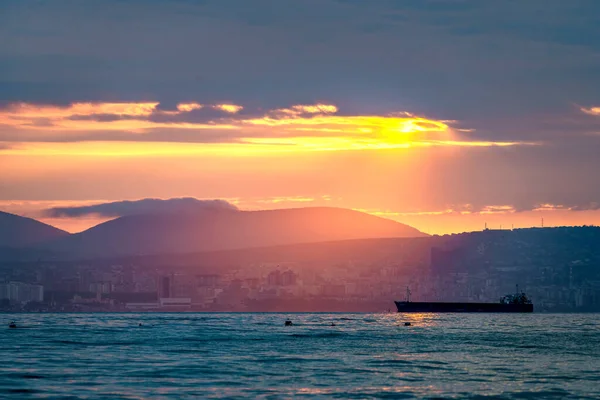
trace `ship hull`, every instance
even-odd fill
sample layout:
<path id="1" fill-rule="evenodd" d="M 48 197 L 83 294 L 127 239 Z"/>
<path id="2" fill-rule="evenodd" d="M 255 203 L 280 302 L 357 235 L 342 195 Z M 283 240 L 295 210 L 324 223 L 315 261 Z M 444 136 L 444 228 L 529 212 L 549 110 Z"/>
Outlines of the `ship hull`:
<path id="1" fill-rule="evenodd" d="M 491 303 L 468 303 L 446 302 L 401 302 L 395 301 L 398 312 L 409 313 L 463 313 L 467 312 L 474 313 L 528 313 L 533 312 L 533 304 L 513 304 Z"/>

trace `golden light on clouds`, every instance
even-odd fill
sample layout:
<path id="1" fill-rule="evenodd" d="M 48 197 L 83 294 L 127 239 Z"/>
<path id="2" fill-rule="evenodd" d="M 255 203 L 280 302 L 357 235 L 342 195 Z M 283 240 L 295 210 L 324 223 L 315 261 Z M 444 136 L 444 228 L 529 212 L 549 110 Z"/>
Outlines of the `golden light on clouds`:
<path id="1" fill-rule="evenodd" d="M 596 116 L 600 116 L 600 107 L 591 107 L 587 108 L 583 107 L 579 109 L 581 110 L 581 111 L 587 114 Z"/>
<path id="2" fill-rule="evenodd" d="M 135 116 L 146 116 L 151 115 L 158 105 L 158 102 L 149 102 L 147 103 L 73 103 L 67 107 L 63 107 L 48 105 L 38 105 L 23 103 L 15 103 L 8 105 L 8 107 L 0 111 L 0 122 L 10 125 L 11 121 L 15 122 L 22 121 L 27 122 L 31 119 L 39 119 L 43 118 L 56 119 L 66 118 L 76 116 L 83 116 L 103 114 L 108 114 L 120 116 L 126 115 Z"/>
<path id="3" fill-rule="evenodd" d="M 257 155 L 275 152 L 292 152 L 297 150 L 288 146 L 276 149 L 270 145 L 250 145 L 237 143 L 229 144 L 215 144 L 164 142 L 142 142 L 124 141 L 122 142 L 93 142 L 51 143 L 25 143 L 11 149 L 4 150 L 7 154 L 29 156 L 45 156 L 110 157 L 176 157 L 208 155 L 213 156 L 223 155 L 232 156 Z"/>
<path id="4" fill-rule="evenodd" d="M 336 105 L 322 103 L 297 105 L 244 115 L 238 114 L 244 106 L 233 104 L 201 104 L 193 102 L 179 103 L 174 110 L 160 110 L 158 101 L 134 103 L 74 103 L 65 107 L 19 103 L 0 109 L 0 123 L 6 127 L 5 132 L 0 132 L 0 143 L 8 143 L 1 152 L 13 154 L 122 156 L 151 155 L 172 156 L 202 154 L 208 152 L 239 154 L 274 152 L 397 149 L 437 146 L 466 147 L 508 146 L 533 143 L 476 141 L 461 137 L 464 128 L 454 128 L 455 121 L 436 120 L 405 112 L 383 115 L 342 115 Z M 209 114 L 193 113 L 206 107 L 215 110 Z"/>
<path id="5" fill-rule="evenodd" d="M 189 112 L 198 109 L 202 109 L 203 105 L 196 103 L 181 103 L 177 105 L 177 110 L 181 112 Z"/>
<path id="6" fill-rule="evenodd" d="M 555 204 L 543 203 L 538 205 L 532 210 L 535 211 L 549 211 L 564 210 L 569 208 L 564 206 L 565 205 Z"/>
<path id="7" fill-rule="evenodd" d="M 284 114 L 292 116 L 297 116 L 303 114 L 330 114 L 338 112 L 338 108 L 334 105 L 328 104 L 322 104 L 318 103 L 313 105 L 295 105 L 289 108 L 278 109 L 271 111 L 275 114 Z"/>
<path id="8" fill-rule="evenodd" d="M 233 104 L 220 104 L 212 106 L 214 109 L 218 109 L 224 111 L 228 113 L 235 114 L 242 110 L 243 108 L 242 106 Z"/>

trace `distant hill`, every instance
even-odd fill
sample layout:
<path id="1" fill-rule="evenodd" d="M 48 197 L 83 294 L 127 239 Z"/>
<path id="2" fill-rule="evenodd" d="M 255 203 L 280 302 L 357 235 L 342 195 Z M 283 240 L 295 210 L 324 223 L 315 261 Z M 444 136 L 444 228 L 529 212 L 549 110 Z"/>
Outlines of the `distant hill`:
<path id="1" fill-rule="evenodd" d="M 45 261 L 56 261 L 56 256 L 53 252 L 46 250 L 41 250 L 30 247 L 12 247 L 0 246 L 0 264 L 7 263 L 14 264 L 16 262 L 37 262 L 42 260 Z"/>
<path id="2" fill-rule="evenodd" d="M 32 219 L 0 211 L 0 247 L 23 247 L 32 245 L 69 236 L 69 233 L 59 229 Z"/>
<path id="3" fill-rule="evenodd" d="M 497 230 L 479 231 L 456 234 L 415 237 L 357 239 L 292 244 L 236 249 L 173 254 L 169 253 L 137 256 L 137 255 L 98 259 L 99 264 L 132 264 L 156 267 L 168 265 L 174 267 L 216 267 L 216 271 L 223 267 L 255 263 L 272 263 L 287 262 L 302 263 L 325 262 L 333 264 L 351 260 L 372 263 L 378 260 L 400 260 L 404 263 L 417 266 L 421 263 L 441 262 L 440 270 L 467 267 L 468 263 L 474 261 L 474 268 L 492 265 L 497 261 L 502 263 L 509 258 L 511 264 L 517 262 L 521 267 L 526 263 L 542 262 L 549 265 L 558 259 L 561 266 L 568 265 L 570 259 L 580 259 L 591 265 L 600 265 L 600 227 L 552 227 L 548 228 L 530 228 L 510 230 Z M 431 260 L 432 251 L 435 257 Z"/>
<path id="4" fill-rule="evenodd" d="M 339 263 L 346 263 L 350 260 L 371 263 L 380 260 L 401 259 L 416 266 L 428 259 L 434 237 L 406 237 L 404 238 L 383 238 L 361 239 L 280 245 L 273 246 L 174 254 L 166 254 L 134 256 L 125 256 L 92 260 L 100 265 L 111 264 L 128 264 L 143 265 L 151 268 L 164 266 L 192 268 L 202 271 L 212 270 L 212 273 L 219 273 L 228 267 L 251 264 L 288 262 L 297 263 L 329 263 L 333 265 Z"/>
<path id="5" fill-rule="evenodd" d="M 394 221 L 347 209 L 317 207 L 261 211 L 206 210 L 190 213 L 163 213 L 127 216 L 103 223 L 88 230 L 50 243 L 46 248 L 64 253 L 88 257 L 110 257 L 122 255 L 180 253 L 222 250 L 291 244 L 367 238 L 418 237 L 426 235 L 411 227 Z"/>

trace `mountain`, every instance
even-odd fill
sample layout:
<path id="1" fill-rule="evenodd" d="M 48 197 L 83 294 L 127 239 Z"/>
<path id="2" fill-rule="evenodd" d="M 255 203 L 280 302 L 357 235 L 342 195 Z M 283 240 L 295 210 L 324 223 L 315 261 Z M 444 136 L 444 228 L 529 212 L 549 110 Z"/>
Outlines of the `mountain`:
<path id="1" fill-rule="evenodd" d="M 16 215 L 3 212 L 0 211 L 0 247 L 23 247 L 32 245 L 69 236 L 69 233 L 30 218 L 23 217 Z"/>
<path id="2" fill-rule="evenodd" d="M 199 273 L 214 273 L 221 274 L 227 269 L 244 264 L 279 263 L 283 261 L 295 263 L 340 265 L 345 264 L 350 260 L 367 265 L 377 265 L 377 260 L 394 259 L 399 259 L 411 265 L 420 266 L 429 259 L 432 245 L 437 241 L 435 237 L 419 237 L 353 239 L 345 240 L 294 244 L 189 253 L 118 256 L 93 260 L 98 265 L 119 265 L 128 264 L 141 265 L 151 268 L 163 267 L 167 265 L 173 268 L 192 268 Z"/>
<path id="3" fill-rule="evenodd" d="M 126 216 L 101 224 L 81 233 L 72 235 L 49 244 L 49 249 L 65 253 L 88 257 L 110 257 L 119 255 L 181 253 L 246 248 L 301 243 L 368 238 L 417 237 L 426 235 L 411 227 L 394 221 L 347 209 L 317 207 L 260 211 L 242 211 L 222 209 L 203 210 L 191 213 L 162 213 Z"/>

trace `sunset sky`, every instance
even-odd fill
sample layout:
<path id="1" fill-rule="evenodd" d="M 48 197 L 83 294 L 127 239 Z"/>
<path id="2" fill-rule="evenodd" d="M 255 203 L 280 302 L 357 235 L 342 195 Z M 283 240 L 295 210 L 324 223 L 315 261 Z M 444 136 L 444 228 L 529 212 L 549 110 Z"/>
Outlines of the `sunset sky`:
<path id="1" fill-rule="evenodd" d="M 48 209 L 148 198 L 222 199 L 244 210 L 332 205 L 359 210 L 400 221 L 432 234 L 495 228 L 539 226 L 543 217 L 545 226 L 600 224 L 600 2 L 593 0 L 468 1 L 336 0 L 188 0 L 68 1 L 0 1 L 0 210 L 33 217 L 69 231 L 78 232 L 110 217 L 100 214 L 54 215 Z"/>

